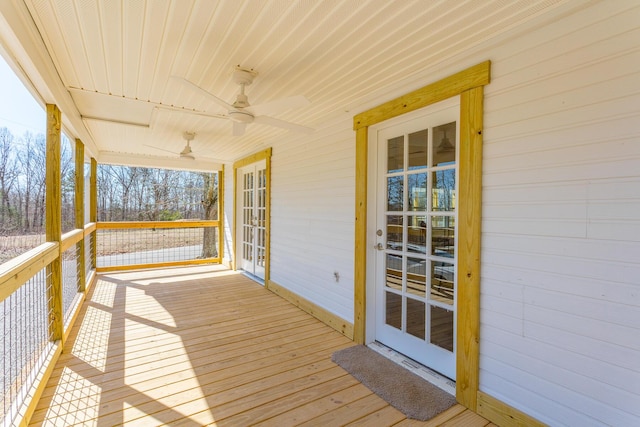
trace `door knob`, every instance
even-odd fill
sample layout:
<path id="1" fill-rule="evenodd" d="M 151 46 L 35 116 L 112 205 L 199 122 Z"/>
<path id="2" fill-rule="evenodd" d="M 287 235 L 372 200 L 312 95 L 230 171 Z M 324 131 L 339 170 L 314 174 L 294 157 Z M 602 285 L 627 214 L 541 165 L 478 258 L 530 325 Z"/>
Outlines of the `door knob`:
<path id="1" fill-rule="evenodd" d="M 382 243 L 377 243 L 377 245 L 375 245 L 375 248 L 380 251 L 384 250 L 384 247 Z"/>

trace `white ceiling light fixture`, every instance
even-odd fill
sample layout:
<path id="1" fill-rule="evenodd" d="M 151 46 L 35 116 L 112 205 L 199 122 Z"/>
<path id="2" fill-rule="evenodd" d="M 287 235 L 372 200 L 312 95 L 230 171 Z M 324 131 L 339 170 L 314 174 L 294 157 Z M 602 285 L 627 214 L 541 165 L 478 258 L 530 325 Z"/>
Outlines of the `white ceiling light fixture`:
<path id="1" fill-rule="evenodd" d="M 145 145 L 145 146 L 176 155 L 177 155 L 181 158 L 192 160 L 196 160 L 196 155 L 201 159 L 205 160 L 209 160 L 219 162 L 223 162 L 222 160 L 208 157 L 201 156 L 193 151 L 191 145 L 191 141 L 193 141 L 197 133 L 193 132 L 185 131 L 182 135 L 186 142 L 182 150 L 179 152 L 169 150 L 151 145 Z"/>
<path id="2" fill-rule="evenodd" d="M 251 85 L 258 73 L 253 70 L 237 67 L 232 74 L 233 81 L 241 87 L 232 105 L 197 85 L 182 77 L 172 76 L 186 86 L 204 96 L 227 110 L 227 115 L 221 117 L 231 120 L 233 124 L 233 135 L 240 136 L 244 134 L 247 125 L 253 123 L 263 124 L 303 133 L 312 133 L 315 129 L 271 117 L 283 111 L 300 108 L 310 104 L 308 99 L 300 95 L 281 99 L 257 105 L 251 105 L 245 92 L 245 87 Z"/>
<path id="3" fill-rule="evenodd" d="M 185 131 L 183 134 L 183 137 L 186 141 L 185 147 L 183 149 L 179 154 L 181 158 L 195 159 L 190 143 L 195 137 L 195 133 L 193 132 L 189 132 Z"/>

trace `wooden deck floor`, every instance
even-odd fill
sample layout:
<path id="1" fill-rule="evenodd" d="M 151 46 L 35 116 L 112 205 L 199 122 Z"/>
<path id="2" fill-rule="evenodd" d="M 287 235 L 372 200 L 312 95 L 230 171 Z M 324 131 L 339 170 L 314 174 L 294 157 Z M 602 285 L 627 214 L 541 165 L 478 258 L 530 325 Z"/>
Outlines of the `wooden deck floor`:
<path id="1" fill-rule="evenodd" d="M 31 420 L 32 425 L 62 426 L 167 425 L 191 426 L 302 425 L 424 426 L 449 425 L 473 427 L 491 425 L 488 421 L 458 405 L 429 422 L 423 423 L 408 420 L 330 360 L 333 351 L 353 345 L 351 341 L 279 297 L 241 275 L 220 267 L 195 267 L 102 275 L 88 296 L 79 319 Z"/>

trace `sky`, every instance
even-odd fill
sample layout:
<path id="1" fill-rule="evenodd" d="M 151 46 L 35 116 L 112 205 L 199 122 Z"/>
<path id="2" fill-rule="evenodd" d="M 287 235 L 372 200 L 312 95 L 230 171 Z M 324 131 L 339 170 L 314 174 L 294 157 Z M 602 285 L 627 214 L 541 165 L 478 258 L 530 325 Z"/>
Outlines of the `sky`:
<path id="1" fill-rule="evenodd" d="M 45 133 L 46 125 L 46 115 L 44 109 L 33 97 L 8 65 L 2 56 L 0 58 L 0 127 L 7 127 L 15 137 L 21 136 L 28 130 L 34 133 Z"/>

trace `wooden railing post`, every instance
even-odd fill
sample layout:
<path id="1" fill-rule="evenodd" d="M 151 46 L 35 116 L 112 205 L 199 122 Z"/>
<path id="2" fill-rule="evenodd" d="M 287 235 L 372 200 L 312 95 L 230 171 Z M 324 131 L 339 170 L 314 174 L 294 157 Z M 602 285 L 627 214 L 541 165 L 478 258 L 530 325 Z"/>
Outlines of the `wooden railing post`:
<path id="1" fill-rule="evenodd" d="M 221 261 L 221 263 L 224 256 L 224 164 L 222 169 L 218 171 L 218 213 L 217 217 L 219 222 L 219 225 L 217 230 L 218 244 L 218 257 Z"/>
<path id="2" fill-rule="evenodd" d="M 97 222 L 97 162 L 95 158 L 91 158 L 90 169 L 90 216 L 90 222 L 95 223 Z M 94 270 L 97 266 L 96 258 L 97 254 L 97 230 L 92 233 L 93 245 L 91 249 L 91 265 Z"/>
<path id="3" fill-rule="evenodd" d="M 46 241 L 61 243 L 61 170 L 61 112 L 55 104 L 46 104 L 47 120 L 46 155 L 46 174 L 45 187 L 46 197 L 45 201 L 46 215 Z M 63 340 L 63 326 L 62 259 L 60 251 L 57 258 L 50 263 L 47 269 L 51 282 L 48 288 L 49 313 L 49 327 L 50 339 L 54 341 Z"/>
<path id="4" fill-rule="evenodd" d="M 75 229 L 84 229 L 84 145 L 80 139 L 75 139 L 75 146 Z M 86 288 L 86 275 L 85 242 L 84 238 L 77 243 L 77 249 L 78 253 L 77 264 L 78 292 L 84 292 Z"/>

